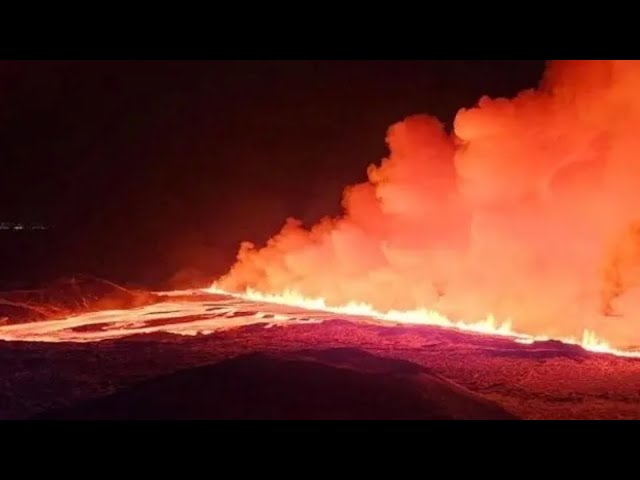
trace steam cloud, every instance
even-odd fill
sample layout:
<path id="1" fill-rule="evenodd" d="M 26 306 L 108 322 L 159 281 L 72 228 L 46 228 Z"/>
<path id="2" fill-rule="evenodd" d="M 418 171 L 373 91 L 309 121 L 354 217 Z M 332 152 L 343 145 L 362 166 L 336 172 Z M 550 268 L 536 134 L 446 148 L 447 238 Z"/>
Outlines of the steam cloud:
<path id="1" fill-rule="evenodd" d="M 475 108 L 459 110 L 450 136 L 437 119 L 424 115 L 413 116 L 388 128 L 389 157 L 367 169 L 368 181 L 345 189 L 343 197 L 344 215 L 339 218 L 326 218 L 308 230 L 292 219 L 261 249 L 245 241 L 239 250 L 237 263 L 218 282 L 221 287 L 238 292 L 248 287 L 273 294 L 292 289 L 310 297 L 324 297 L 329 303 L 342 304 L 352 300 L 367 302 L 382 310 L 427 307 L 457 319 L 478 320 L 492 312 L 499 320 L 511 319 L 515 328 L 529 333 L 552 335 L 580 335 L 585 327 L 621 346 L 639 342 L 640 281 L 640 61 L 551 61 L 538 89 L 524 91 L 511 100 L 482 98 Z"/>

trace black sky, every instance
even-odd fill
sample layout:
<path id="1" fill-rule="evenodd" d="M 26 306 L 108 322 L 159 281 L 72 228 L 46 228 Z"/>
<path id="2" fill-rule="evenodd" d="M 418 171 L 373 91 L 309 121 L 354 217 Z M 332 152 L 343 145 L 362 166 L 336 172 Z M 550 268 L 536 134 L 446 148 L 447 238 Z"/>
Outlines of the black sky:
<path id="1" fill-rule="evenodd" d="M 413 113 L 431 113 L 449 124 L 458 108 L 472 106 L 481 95 L 508 96 L 538 83 L 545 65 L 539 61 L 6 61 L 0 63 L 0 221 L 42 222 L 55 227 L 46 233 L 0 232 L 0 261 L 3 265 L 0 286 L 30 285 L 43 279 L 74 272 L 90 273 L 126 282 L 152 283 L 164 280 L 180 269 L 192 267 L 211 275 L 222 273 L 229 265 L 241 240 L 263 241 L 280 228 L 286 216 L 296 216 L 309 223 L 326 214 L 337 213 L 343 186 L 365 179 L 365 166 L 385 156 L 384 136 L 387 126 Z"/>

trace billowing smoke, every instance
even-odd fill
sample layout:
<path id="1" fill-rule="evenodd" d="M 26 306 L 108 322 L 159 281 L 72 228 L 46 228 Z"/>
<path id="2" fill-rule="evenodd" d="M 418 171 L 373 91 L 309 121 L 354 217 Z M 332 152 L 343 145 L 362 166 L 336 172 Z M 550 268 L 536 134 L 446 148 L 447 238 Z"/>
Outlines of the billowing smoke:
<path id="1" fill-rule="evenodd" d="M 437 119 L 424 115 L 413 116 L 389 127 L 387 139 L 390 155 L 379 164 L 369 166 L 367 182 L 345 188 L 343 199 L 344 214 L 339 218 L 326 218 L 308 230 L 292 219 L 261 249 L 247 242 L 241 246 L 236 263 L 218 285 L 237 292 L 249 287 L 272 294 L 291 289 L 310 297 L 324 297 L 331 304 L 342 304 L 352 300 L 367 302 L 381 310 L 428 307 L 455 319 L 478 320 L 492 312 L 499 320 L 511 319 L 517 330 L 544 335 L 580 335 L 585 327 L 619 345 L 630 345 L 640 340 L 640 61 L 551 61 L 538 89 L 524 91 L 511 100 L 482 98 L 474 108 L 459 110 L 450 135 Z"/>

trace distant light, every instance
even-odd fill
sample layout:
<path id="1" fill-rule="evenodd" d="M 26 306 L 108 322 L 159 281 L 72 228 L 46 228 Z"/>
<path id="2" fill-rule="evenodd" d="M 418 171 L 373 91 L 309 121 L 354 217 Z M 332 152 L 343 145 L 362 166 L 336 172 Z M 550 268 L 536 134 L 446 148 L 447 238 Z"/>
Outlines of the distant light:
<path id="1" fill-rule="evenodd" d="M 43 230 L 47 230 L 50 228 L 40 223 L 27 224 L 11 222 L 0 222 L 0 230 L 6 230 L 21 231 L 23 230 L 28 231 Z"/>

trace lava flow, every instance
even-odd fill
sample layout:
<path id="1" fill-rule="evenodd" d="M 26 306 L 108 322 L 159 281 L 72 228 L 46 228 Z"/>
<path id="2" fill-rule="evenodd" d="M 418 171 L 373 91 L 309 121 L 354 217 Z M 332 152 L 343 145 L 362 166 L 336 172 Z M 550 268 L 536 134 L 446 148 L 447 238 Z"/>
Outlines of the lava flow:
<path id="1" fill-rule="evenodd" d="M 93 342 L 126 337 L 141 334 L 166 333 L 189 336 L 210 334 L 214 332 L 258 323 L 263 324 L 275 325 L 300 321 L 309 322 L 314 321 L 301 315 L 300 310 L 293 311 L 288 307 L 269 306 L 264 310 L 265 305 L 228 296 L 211 295 L 203 298 L 201 291 L 188 291 L 160 292 L 163 296 L 170 297 L 169 301 L 129 309 L 103 310 L 83 313 L 57 319 L 0 326 L 0 340 L 9 341 L 52 342 Z M 321 314 L 315 321 L 322 321 Z"/>
<path id="2" fill-rule="evenodd" d="M 250 290 L 242 294 L 228 293 L 213 285 L 208 289 L 165 292 L 158 292 L 163 296 L 176 298 L 168 301 L 126 310 L 106 310 L 84 313 L 59 319 L 4 326 L 0 326 L 0 340 L 9 341 L 53 342 L 93 342 L 161 332 L 185 336 L 205 335 L 220 331 L 249 325 L 262 324 L 270 326 L 284 326 L 299 323 L 320 323 L 338 314 L 344 319 L 356 322 L 372 322 L 387 326 L 408 324 L 441 327 L 490 336 L 508 337 L 519 343 L 528 344 L 551 340 L 573 345 L 578 345 L 588 351 L 626 357 L 640 357 L 640 352 L 616 349 L 597 337 L 593 332 L 585 331 L 581 339 L 567 338 L 551 339 L 547 337 L 530 335 L 514 331 L 509 323 L 497 324 L 493 316 L 478 322 L 453 321 L 434 311 L 423 309 L 408 311 L 377 311 L 371 305 L 354 303 L 341 306 L 330 306 L 323 298 L 309 299 L 293 292 L 277 295 L 263 294 Z M 202 293 L 212 296 L 201 298 Z"/>

